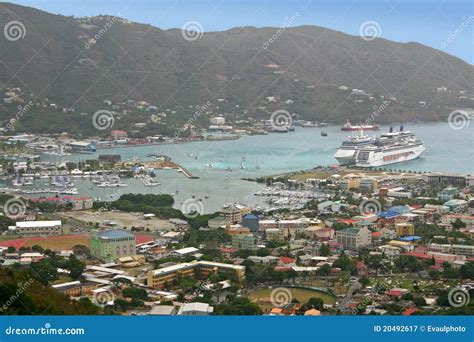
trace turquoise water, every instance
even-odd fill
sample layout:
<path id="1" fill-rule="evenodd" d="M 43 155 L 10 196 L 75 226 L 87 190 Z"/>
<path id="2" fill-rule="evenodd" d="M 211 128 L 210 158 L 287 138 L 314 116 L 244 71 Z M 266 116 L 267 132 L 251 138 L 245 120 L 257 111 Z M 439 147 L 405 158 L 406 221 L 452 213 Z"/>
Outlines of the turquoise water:
<path id="1" fill-rule="evenodd" d="M 188 179 L 175 170 L 163 170 L 157 172 L 157 178 L 161 183 L 161 187 L 147 188 L 138 180 L 128 180 L 129 187 L 114 189 L 88 189 L 93 184 L 87 181 L 75 181 L 82 195 L 100 196 L 104 200 L 117 192 L 174 193 L 178 190 L 179 194 L 175 196 L 177 207 L 194 193 L 197 198 L 203 198 L 203 206 L 206 212 L 214 211 L 226 202 L 237 202 L 251 204 L 261 204 L 262 199 L 253 195 L 262 186 L 241 179 L 307 169 L 320 165 L 337 165 L 333 155 L 336 149 L 349 133 L 340 131 L 340 126 L 320 128 L 305 128 L 297 127 L 295 132 L 284 134 L 271 134 L 264 136 L 244 136 L 237 140 L 228 141 L 196 142 L 180 144 L 134 147 L 100 150 L 94 156 L 78 155 L 60 158 L 48 156 L 49 159 L 81 160 L 94 157 L 100 154 L 121 154 L 123 160 L 136 156 L 144 160 L 150 160 L 146 156 L 151 153 L 166 154 L 200 179 Z M 391 165 L 387 168 L 422 171 L 442 171 L 473 174 L 474 168 L 474 121 L 470 126 L 460 130 L 454 130 L 446 123 L 422 124 L 405 124 L 405 129 L 411 130 L 424 142 L 426 150 L 419 159 L 403 163 Z M 366 132 L 370 135 L 388 131 L 388 126 L 383 126 L 379 132 Z M 320 134 L 321 130 L 327 131 L 328 136 L 323 138 Z M 244 156 L 244 169 L 240 169 L 241 160 Z M 210 194 L 210 199 L 204 199 L 205 194 Z M 188 156 L 191 154 L 199 158 Z"/>

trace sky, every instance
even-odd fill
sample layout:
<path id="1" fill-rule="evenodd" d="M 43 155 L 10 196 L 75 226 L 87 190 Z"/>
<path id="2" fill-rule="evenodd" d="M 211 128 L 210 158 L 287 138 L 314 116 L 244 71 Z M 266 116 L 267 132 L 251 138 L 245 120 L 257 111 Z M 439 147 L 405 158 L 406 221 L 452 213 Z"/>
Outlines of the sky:
<path id="1" fill-rule="evenodd" d="M 272 27 L 311 25 L 321 26 L 354 35 L 359 35 L 361 28 L 369 26 L 376 29 L 377 35 L 383 38 L 400 42 L 417 42 L 442 50 L 474 65 L 474 0 L 285 0 L 129 0 L 9 0 L 11 2 L 44 10 L 52 13 L 77 16 L 92 16 L 100 14 L 110 14 L 126 18 L 132 21 L 153 25 L 163 29 L 184 27 L 188 22 L 198 22 L 204 31 L 219 31 L 241 26 Z"/>

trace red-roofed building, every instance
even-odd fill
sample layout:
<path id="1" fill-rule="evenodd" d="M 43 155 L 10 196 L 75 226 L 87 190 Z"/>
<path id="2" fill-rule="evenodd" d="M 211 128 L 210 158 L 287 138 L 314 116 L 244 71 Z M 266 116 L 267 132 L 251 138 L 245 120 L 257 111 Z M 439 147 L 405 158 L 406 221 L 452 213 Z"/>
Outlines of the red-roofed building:
<path id="1" fill-rule="evenodd" d="M 384 293 L 387 295 L 393 297 L 401 297 L 403 294 L 403 292 L 398 290 L 390 290 Z"/>
<path id="2" fill-rule="evenodd" d="M 365 263 L 361 261 L 358 261 L 356 265 L 357 271 L 359 275 L 367 275 L 368 271 L 368 268 L 366 264 L 365 266 Z"/>
<path id="3" fill-rule="evenodd" d="M 416 308 L 408 308 L 404 311 L 403 311 L 402 315 L 407 316 L 409 316 L 416 312 L 420 311 L 420 309 Z"/>
<path id="4" fill-rule="evenodd" d="M 112 130 L 111 133 L 111 137 L 115 140 L 120 140 L 128 138 L 126 137 L 128 136 L 126 131 L 120 130 Z"/>
<path id="5" fill-rule="evenodd" d="M 285 265 L 294 264 L 296 260 L 296 259 L 288 257 L 280 257 L 279 262 L 280 265 Z"/>

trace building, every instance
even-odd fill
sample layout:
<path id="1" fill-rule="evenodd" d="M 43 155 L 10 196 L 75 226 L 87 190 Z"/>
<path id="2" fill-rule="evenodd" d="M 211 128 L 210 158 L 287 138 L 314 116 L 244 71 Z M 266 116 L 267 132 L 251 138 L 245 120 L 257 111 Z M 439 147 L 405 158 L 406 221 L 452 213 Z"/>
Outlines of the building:
<path id="1" fill-rule="evenodd" d="M 367 228 L 347 228 L 342 230 L 336 231 L 336 239 L 338 243 L 342 244 L 344 248 L 351 249 L 356 249 L 368 246 L 370 246 L 372 242 L 371 237 L 371 231 Z"/>
<path id="2" fill-rule="evenodd" d="M 344 176 L 342 180 L 340 182 L 340 186 L 342 190 L 348 191 L 355 190 L 359 189 L 361 181 L 361 177 L 354 174 L 349 174 L 345 176 Z"/>
<path id="3" fill-rule="evenodd" d="M 80 210 L 85 210 L 93 208 L 93 201 L 92 197 L 85 196 L 81 197 L 76 197 L 68 196 L 58 197 L 53 196 L 49 197 L 34 198 L 29 201 L 36 203 L 46 203 L 56 205 L 71 205 L 71 210 L 75 211 Z"/>
<path id="4" fill-rule="evenodd" d="M 210 120 L 209 120 L 211 125 L 224 125 L 225 123 L 225 118 L 223 117 L 212 117 L 214 118 L 210 118 Z"/>
<path id="5" fill-rule="evenodd" d="M 362 178 L 360 181 L 359 191 L 363 193 L 369 193 L 376 192 L 378 189 L 378 182 L 376 179 L 372 178 Z"/>
<path id="6" fill-rule="evenodd" d="M 185 304 L 181 306 L 180 310 L 178 311 L 178 315 L 191 316 L 206 316 L 213 312 L 213 307 L 206 303 L 194 302 L 190 303 L 185 303 Z"/>
<path id="7" fill-rule="evenodd" d="M 265 230 L 265 235 L 267 240 L 270 241 L 281 242 L 285 241 L 285 233 L 283 229 L 275 228 L 270 228 Z"/>
<path id="8" fill-rule="evenodd" d="M 467 207 L 468 202 L 464 200 L 458 199 L 453 199 L 443 203 L 443 207 L 444 206 L 448 207 L 450 212 L 455 212 L 459 213 L 464 211 Z"/>
<path id="9" fill-rule="evenodd" d="M 410 223 L 406 222 L 401 222 L 403 223 L 397 223 L 395 226 L 395 231 L 397 236 L 410 236 L 414 235 L 414 225 Z"/>
<path id="10" fill-rule="evenodd" d="M 120 130 L 112 130 L 111 133 L 111 137 L 115 140 L 120 140 L 127 139 L 128 136 L 126 131 Z"/>
<path id="11" fill-rule="evenodd" d="M 259 219 L 256 215 L 252 214 L 248 214 L 243 216 L 241 225 L 248 228 L 253 232 L 255 233 L 258 232 L 259 228 Z"/>
<path id="12" fill-rule="evenodd" d="M 231 222 L 223 216 L 218 216 L 208 220 L 208 227 L 214 229 L 220 228 L 230 224 Z"/>
<path id="13" fill-rule="evenodd" d="M 155 288 L 162 288 L 170 284 L 172 285 L 175 279 L 182 276 L 188 276 L 200 279 L 204 279 L 211 274 L 217 273 L 220 271 L 231 271 L 235 273 L 239 280 L 243 280 L 245 276 L 245 267 L 237 265 L 214 262 L 202 261 L 195 261 L 188 263 L 182 263 L 150 271 L 147 274 L 147 286 Z"/>
<path id="14" fill-rule="evenodd" d="M 456 186 L 462 188 L 472 186 L 472 180 L 473 176 L 469 176 L 458 174 L 447 173 L 439 172 L 432 172 L 434 173 L 423 174 L 422 179 L 423 181 L 432 185 L 444 184 L 445 185 Z"/>
<path id="15" fill-rule="evenodd" d="M 458 188 L 454 187 L 448 187 L 437 193 L 438 200 L 445 202 L 454 199 L 459 193 L 459 192 Z"/>
<path id="16" fill-rule="evenodd" d="M 8 228 L 10 233 L 18 235 L 25 237 L 42 236 L 52 236 L 65 234 L 60 220 L 55 220 L 53 221 L 34 221 L 16 222 L 16 226 L 9 226 Z"/>
<path id="17" fill-rule="evenodd" d="M 328 227 L 314 226 L 310 226 L 305 230 L 305 234 L 308 239 L 327 240 L 331 240 L 334 236 L 334 229 Z"/>
<path id="18" fill-rule="evenodd" d="M 235 234 L 233 235 L 232 236 L 232 247 L 235 248 L 243 250 L 249 250 L 254 251 L 258 249 L 255 236 L 251 234 Z"/>
<path id="19" fill-rule="evenodd" d="M 92 256 L 107 262 L 113 261 L 121 257 L 135 255 L 136 253 L 136 241 L 134 235 L 121 229 L 112 229 L 95 233 L 91 235 L 91 246 L 90 251 Z"/>
<path id="20" fill-rule="evenodd" d="M 231 207 L 225 208 L 223 209 L 219 212 L 220 216 L 224 217 L 225 219 L 233 224 L 239 224 L 241 223 L 243 214 L 241 209 L 237 207 L 233 206 L 229 206 Z"/>

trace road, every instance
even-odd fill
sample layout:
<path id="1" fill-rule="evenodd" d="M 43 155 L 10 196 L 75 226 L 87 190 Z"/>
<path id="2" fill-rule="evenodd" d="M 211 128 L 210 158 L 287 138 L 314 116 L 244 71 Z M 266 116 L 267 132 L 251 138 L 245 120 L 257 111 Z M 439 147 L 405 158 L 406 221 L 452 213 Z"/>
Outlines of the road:
<path id="1" fill-rule="evenodd" d="M 358 277 L 351 286 L 347 292 L 345 297 L 342 299 L 341 300 L 337 308 L 342 311 L 351 300 L 353 296 L 354 292 L 354 291 L 358 290 L 362 288 L 362 286 L 360 283 Z"/>

